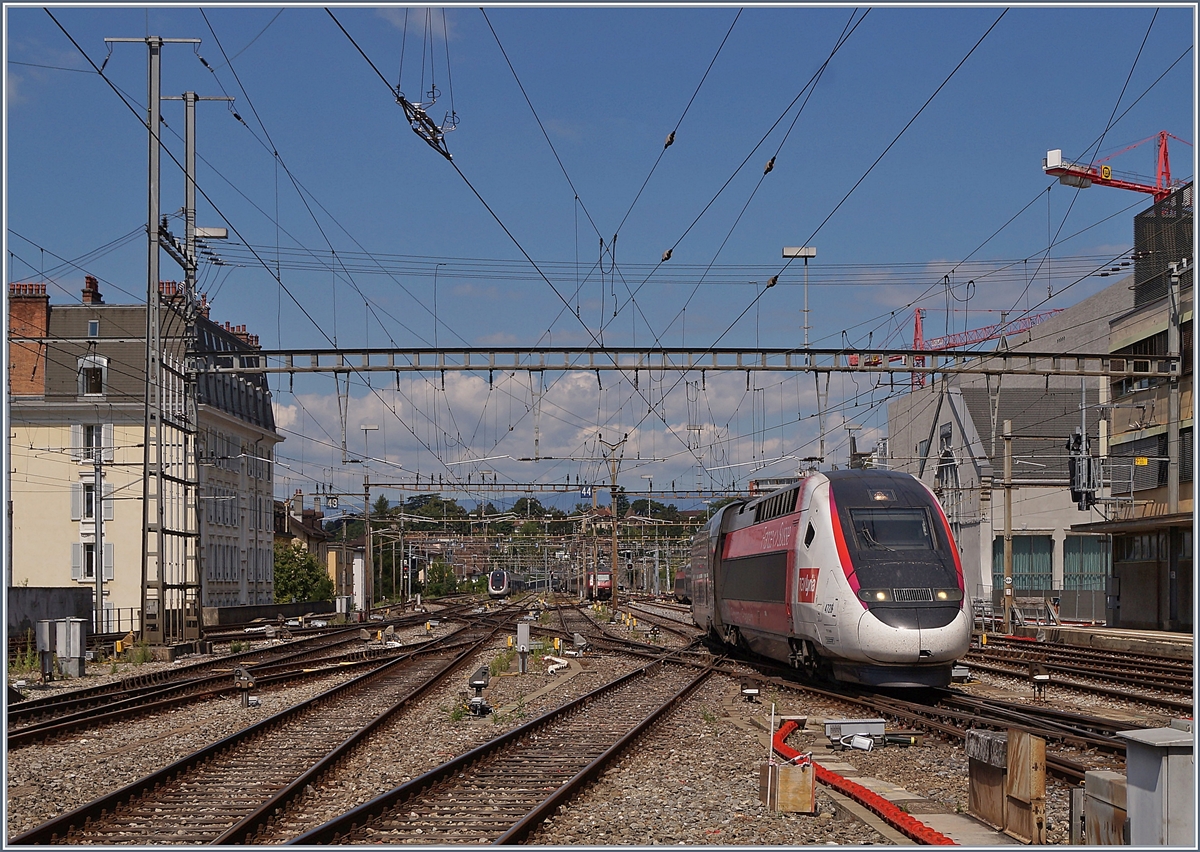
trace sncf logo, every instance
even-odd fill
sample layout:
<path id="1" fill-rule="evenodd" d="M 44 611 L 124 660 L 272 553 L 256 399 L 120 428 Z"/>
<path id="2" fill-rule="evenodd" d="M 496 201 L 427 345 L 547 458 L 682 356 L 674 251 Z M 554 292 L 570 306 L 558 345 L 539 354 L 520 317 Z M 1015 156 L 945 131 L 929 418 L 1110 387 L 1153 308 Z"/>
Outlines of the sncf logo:
<path id="1" fill-rule="evenodd" d="M 802 568 L 798 569 L 798 583 L 797 588 L 798 596 L 798 600 L 803 603 L 813 603 L 816 597 L 819 568 L 814 567 L 812 568 Z"/>

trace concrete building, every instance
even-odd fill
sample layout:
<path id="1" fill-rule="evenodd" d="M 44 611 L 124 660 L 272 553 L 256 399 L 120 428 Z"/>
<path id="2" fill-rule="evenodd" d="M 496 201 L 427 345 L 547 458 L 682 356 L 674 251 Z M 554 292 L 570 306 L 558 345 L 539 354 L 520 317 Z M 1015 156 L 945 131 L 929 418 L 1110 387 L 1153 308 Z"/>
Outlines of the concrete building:
<path id="1" fill-rule="evenodd" d="M 1105 588 L 1110 558 L 1107 536 L 1072 528 L 1081 521 L 1102 519 L 1099 506 L 1084 515 L 1072 499 L 1068 485 L 1068 437 L 1085 424 L 1093 446 L 1103 445 L 1105 427 L 1099 406 L 1107 402 L 1108 384 L 1096 379 L 1007 376 L 941 378 L 891 403 L 889 407 L 889 467 L 918 475 L 938 494 L 960 547 L 968 594 L 977 601 L 1002 610 L 1004 506 L 1003 495 L 1004 421 L 1012 423 L 1013 493 L 1013 598 L 1061 600 L 1061 616 L 1102 622 L 1105 617 Z M 1107 352 L 1109 322 L 1132 308 L 1131 276 L 1022 333 L 1001 339 L 998 347 L 1035 352 Z"/>
<path id="2" fill-rule="evenodd" d="M 9 586 L 94 586 L 97 556 L 102 557 L 106 623 L 122 628 L 141 622 L 142 467 L 145 423 L 146 305 L 105 305 L 96 278 L 87 275 L 79 304 L 51 304 L 44 284 L 10 283 L 9 302 L 12 539 L 7 570 Z M 191 469 L 197 470 L 197 568 L 202 606 L 267 603 L 272 601 L 273 563 L 271 503 L 273 492 L 273 445 L 282 439 L 275 431 L 269 388 L 260 376 L 206 376 L 197 389 L 197 420 Z M 203 305 L 195 326 L 195 348 L 202 352 L 254 352 L 258 340 L 244 328 L 212 323 Z M 165 359 L 181 365 L 188 349 L 184 324 L 178 311 L 179 287 L 163 281 L 162 333 Z M 102 520 L 103 548 L 96 550 L 97 520 Z M 101 492 L 95 490 L 96 460 L 102 472 Z"/>
<path id="3" fill-rule="evenodd" d="M 917 474 L 937 491 L 958 538 L 969 593 L 999 609 L 1002 599 L 1004 421 L 1012 421 L 1013 497 L 1013 598 L 1061 600 L 1061 616 L 1134 628 L 1191 631 L 1193 623 L 1193 353 L 1192 310 L 1193 191 L 1191 183 L 1134 217 L 1133 275 L 1000 345 L 1016 351 L 1111 354 L 1150 364 L 1169 355 L 1182 355 L 1180 372 L 1174 373 L 1161 361 L 1162 379 L 1104 380 L 968 377 L 943 381 L 916 390 L 889 406 L 890 465 Z M 1100 461 L 1101 481 L 1096 503 L 1083 513 L 1070 494 L 1067 439 L 1081 427 Z"/>
<path id="4" fill-rule="evenodd" d="M 1189 184 L 1135 216 L 1135 272 L 1132 291 L 1133 305 L 1110 321 L 1110 353 L 1149 363 L 1168 354 L 1182 355 L 1180 372 L 1173 374 L 1163 367 L 1161 378 L 1111 384 L 1111 435 L 1107 472 L 1114 507 L 1106 520 L 1074 527 L 1078 531 L 1111 535 L 1114 566 L 1108 588 L 1108 623 L 1121 627 L 1183 631 L 1193 630 L 1194 548 L 1194 407 L 1193 283 L 1194 209 L 1193 184 Z"/>

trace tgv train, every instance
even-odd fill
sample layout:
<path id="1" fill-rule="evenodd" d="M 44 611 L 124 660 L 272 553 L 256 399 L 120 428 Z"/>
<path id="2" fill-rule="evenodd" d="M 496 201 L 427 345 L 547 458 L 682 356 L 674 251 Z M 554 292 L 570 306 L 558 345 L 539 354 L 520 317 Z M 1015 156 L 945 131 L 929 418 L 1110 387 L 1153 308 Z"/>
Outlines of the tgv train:
<path id="1" fill-rule="evenodd" d="M 912 475 L 880 470 L 850 470 L 811 474 L 798 483 L 760 497 L 723 506 L 694 537 L 687 584 L 695 623 L 717 640 L 787 663 L 809 674 L 875 686 L 904 687 L 939 686 L 950 682 L 952 664 L 969 649 L 971 626 L 960 560 L 947 520 L 932 492 Z"/>
<path id="2" fill-rule="evenodd" d="M 497 569 L 490 572 L 488 576 L 488 593 L 491 598 L 504 598 L 513 593 L 525 590 L 526 586 L 525 578 L 512 572 Z"/>

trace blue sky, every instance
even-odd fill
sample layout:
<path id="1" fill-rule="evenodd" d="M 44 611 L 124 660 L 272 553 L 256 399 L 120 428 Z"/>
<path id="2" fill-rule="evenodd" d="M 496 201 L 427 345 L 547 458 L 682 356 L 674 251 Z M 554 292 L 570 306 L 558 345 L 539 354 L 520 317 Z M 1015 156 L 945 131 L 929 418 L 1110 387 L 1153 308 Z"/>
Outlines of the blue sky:
<path id="1" fill-rule="evenodd" d="M 405 9 L 331 8 L 386 83 L 322 8 L 285 7 L 182 9 L 82 7 L 50 10 L 97 66 L 106 60 L 105 37 L 201 38 L 201 44 L 164 47 L 162 93 L 236 96 L 198 108 L 202 225 L 229 225 L 242 237 L 215 249 L 227 264 L 204 269 L 215 320 L 246 324 L 269 347 L 425 345 L 583 345 L 595 335 L 610 345 L 801 346 L 803 266 L 783 267 L 781 247 L 810 243 L 810 340 L 815 347 L 911 342 L 912 307 L 926 308 L 926 337 L 993 323 L 999 311 L 1065 307 L 1113 281 L 1086 275 L 1131 248 L 1133 215 L 1149 197 L 1099 186 L 1082 192 L 1055 185 L 1039 169 L 1048 148 L 1061 148 L 1066 158 L 1093 161 L 1164 130 L 1194 142 L 1195 19 L 1191 7 L 1024 7 L 872 8 L 833 56 L 808 98 L 807 86 L 856 14 L 853 8 L 487 8 Z M 817 430 L 811 377 L 763 380 L 711 375 L 694 389 L 670 376 L 632 382 L 547 373 L 544 387 L 517 376 L 425 377 L 352 388 L 351 450 L 364 452 L 361 423 L 380 424 L 368 447 L 378 476 L 450 476 L 485 467 L 518 482 L 600 478 L 596 437 L 631 433 L 621 482 L 630 490 L 697 483 L 737 486 L 771 458 L 814 455 Z M 41 7 L 8 6 L 6 10 L 6 273 L 15 281 L 49 280 L 56 303 L 77 300 L 85 273 L 97 275 L 109 303 L 144 299 L 145 129 Z M 362 469 L 341 467 L 332 379 L 317 379 L 278 390 L 280 492 L 351 481 Z M 845 464 L 847 419 L 864 426 L 863 441 L 885 433 L 887 388 L 856 388 L 835 379 L 828 442 L 829 461 Z M 413 134 L 389 89 L 421 102 L 432 81 L 441 94 L 427 112 L 439 122 L 452 107 L 459 123 L 446 137 L 453 165 Z M 140 112 L 146 99 L 146 48 L 119 43 L 103 72 Z M 1154 178 L 1152 141 L 1112 159 L 1114 169 Z M 174 212 L 183 204 L 182 175 L 164 155 L 162 208 Z M 182 105 L 165 102 L 166 145 L 181 158 Z M 573 461 L 449 464 L 472 458 L 533 456 L 536 424 L 539 453 Z M 1192 176 L 1194 149 L 1171 140 L 1173 175 Z M 786 474 L 797 463 L 787 458 L 753 476 Z M 242 242 L 278 271 L 287 294 Z M 638 194 L 676 124 L 676 138 Z M 774 273 L 782 285 L 753 301 Z M 957 310 L 946 316 L 945 275 Z M 164 255 L 163 277 L 179 277 Z"/>

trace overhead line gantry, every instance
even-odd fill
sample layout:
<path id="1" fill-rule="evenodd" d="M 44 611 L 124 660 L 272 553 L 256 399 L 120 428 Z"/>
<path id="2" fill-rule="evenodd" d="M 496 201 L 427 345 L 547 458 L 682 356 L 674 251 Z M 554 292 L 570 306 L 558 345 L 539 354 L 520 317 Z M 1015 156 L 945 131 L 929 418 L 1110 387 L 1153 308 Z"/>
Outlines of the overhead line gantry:
<path id="1" fill-rule="evenodd" d="M 748 373 L 795 372 L 873 374 L 1079 376 L 1139 379 L 1161 377 L 1179 369 L 1179 357 L 1134 358 L 1103 353 L 1073 353 L 1009 350 L 986 351 L 955 349 L 932 352 L 927 349 L 855 349 L 624 347 L 462 347 L 458 348 L 357 348 L 262 349 L 252 354 L 222 353 L 202 358 L 197 368 L 200 373 L 285 374 L 416 373 L 472 372 L 493 374 L 499 372 L 615 372 L 638 374 L 642 372 L 742 372 Z"/>

